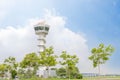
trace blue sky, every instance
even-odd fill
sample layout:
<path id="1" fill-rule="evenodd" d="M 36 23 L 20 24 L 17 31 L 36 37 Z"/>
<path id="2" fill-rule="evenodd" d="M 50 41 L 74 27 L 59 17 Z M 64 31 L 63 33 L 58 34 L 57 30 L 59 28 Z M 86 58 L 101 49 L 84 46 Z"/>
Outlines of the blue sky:
<path id="1" fill-rule="evenodd" d="M 93 47 L 97 47 L 99 45 L 97 44 L 103 43 L 106 45 L 110 44 L 114 46 L 115 47 L 115 51 L 111 58 L 106 64 L 111 68 L 116 68 L 120 73 L 120 68 L 119 70 L 120 64 L 119 60 L 120 52 L 120 45 L 118 44 L 120 40 L 119 33 L 120 35 L 120 1 L 118 0 L 11 0 L 11 2 L 7 2 L 7 0 L 2 0 L 1 3 L 2 1 L 4 5 L 0 6 L 0 11 L 2 11 L 4 15 L 1 17 L 0 15 L 0 28 L 3 29 L 4 29 L 9 26 L 14 26 L 12 27 L 17 28 L 20 24 L 20 26 L 24 26 L 25 25 L 27 20 L 35 18 L 42 18 L 42 17 L 44 14 L 44 9 L 52 10 L 57 16 L 61 16 L 65 18 L 66 24 L 65 22 L 65 27 L 76 33 L 81 34 L 82 34 L 87 41 L 87 44 L 90 51 Z"/>

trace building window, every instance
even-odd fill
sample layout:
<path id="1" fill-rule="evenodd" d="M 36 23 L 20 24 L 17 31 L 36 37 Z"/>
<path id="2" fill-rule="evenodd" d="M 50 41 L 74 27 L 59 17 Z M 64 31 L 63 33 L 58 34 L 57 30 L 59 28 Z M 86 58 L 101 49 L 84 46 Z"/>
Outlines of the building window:
<path id="1" fill-rule="evenodd" d="M 45 30 L 48 31 L 49 31 L 49 27 L 45 27 Z"/>
<path id="2" fill-rule="evenodd" d="M 45 28 L 42 26 L 38 26 L 33 28 L 36 30 L 43 30 Z"/>

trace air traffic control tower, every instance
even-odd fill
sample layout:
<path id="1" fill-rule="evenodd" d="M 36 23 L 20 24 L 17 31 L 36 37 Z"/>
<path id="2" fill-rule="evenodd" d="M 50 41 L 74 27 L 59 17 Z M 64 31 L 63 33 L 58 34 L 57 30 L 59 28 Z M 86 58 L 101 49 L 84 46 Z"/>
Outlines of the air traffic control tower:
<path id="1" fill-rule="evenodd" d="M 46 24 L 45 21 L 43 21 L 38 23 L 34 26 L 35 34 L 38 35 L 38 39 L 39 43 L 38 46 L 40 50 L 39 52 L 43 52 L 45 50 L 45 46 L 46 40 L 45 40 L 47 33 L 48 35 L 49 29 L 49 25 Z"/>

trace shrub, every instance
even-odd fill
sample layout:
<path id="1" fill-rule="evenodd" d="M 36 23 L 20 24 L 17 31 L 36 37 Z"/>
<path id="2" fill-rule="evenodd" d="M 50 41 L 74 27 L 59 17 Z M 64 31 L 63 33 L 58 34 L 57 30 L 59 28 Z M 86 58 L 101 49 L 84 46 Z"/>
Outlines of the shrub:
<path id="1" fill-rule="evenodd" d="M 77 74 L 76 78 L 78 79 L 82 79 L 83 78 L 82 74 Z"/>

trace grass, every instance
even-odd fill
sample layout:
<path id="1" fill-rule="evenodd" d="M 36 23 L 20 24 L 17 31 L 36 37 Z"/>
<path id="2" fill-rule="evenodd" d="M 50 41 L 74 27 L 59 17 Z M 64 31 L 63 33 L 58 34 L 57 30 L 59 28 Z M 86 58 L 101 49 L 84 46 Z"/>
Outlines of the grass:
<path id="1" fill-rule="evenodd" d="M 71 80 L 120 80 L 120 77 L 86 77 L 88 78 L 78 79 L 70 79 Z M 64 79 L 54 78 L 50 78 L 46 79 L 42 78 L 33 78 L 29 79 L 19 79 L 22 80 L 70 80 L 68 79 Z"/>
<path id="2" fill-rule="evenodd" d="M 116 77 L 88 77 L 81 79 L 70 79 L 71 80 L 120 80 L 120 76 Z M 68 79 L 64 79 L 54 78 L 47 78 L 49 79 L 45 78 L 47 79 L 43 78 L 33 77 L 29 79 L 18 79 L 21 80 L 70 80 Z M 0 79 L 1 80 L 6 80 L 4 79 Z"/>

